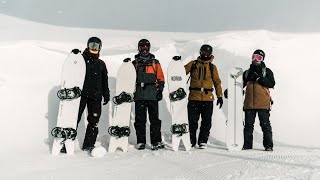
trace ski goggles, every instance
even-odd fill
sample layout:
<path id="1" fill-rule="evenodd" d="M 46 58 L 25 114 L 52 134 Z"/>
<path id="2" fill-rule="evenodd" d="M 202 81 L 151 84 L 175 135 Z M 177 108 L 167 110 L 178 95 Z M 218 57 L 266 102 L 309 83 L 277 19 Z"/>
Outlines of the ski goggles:
<path id="1" fill-rule="evenodd" d="M 93 49 L 100 50 L 101 46 L 101 44 L 96 42 L 91 42 L 88 44 L 88 48 L 91 49 Z"/>
<path id="2" fill-rule="evenodd" d="M 256 62 L 260 62 L 263 61 L 263 56 L 262 56 L 258 54 L 253 54 L 252 56 L 252 60 Z"/>

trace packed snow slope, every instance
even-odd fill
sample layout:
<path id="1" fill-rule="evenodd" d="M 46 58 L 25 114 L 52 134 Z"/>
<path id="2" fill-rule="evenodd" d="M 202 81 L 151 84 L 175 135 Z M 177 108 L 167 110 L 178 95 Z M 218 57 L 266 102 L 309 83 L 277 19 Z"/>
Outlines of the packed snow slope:
<path id="1" fill-rule="evenodd" d="M 320 90 L 318 83 L 319 61 L 316 55 L 319 51 L 320 33 L 278 33 L 264 30 L 246 31 L 225 31 L 213 33 L 180 33 L 137 31 L 127 31 L 62 27 L 37 23 L 7 16 L 1 14 L 0 19 L 0 93 L 1 124 L 0 128 L 1 156 L 3 171 L 0 179 L 86 179 L 93 177 L 100 179 L 173 179 L 284 179 L 308 179 L 318 176 L 315 173 L 320 171 L 320 140 L 318 105 L 320 98 L 317 94 Z M 86 121 L 81 121 L 76 146 L 76 155 L 72 157 L 63 156 L 53 157 L 49 153 L 52 145 L 51 129 L 56 125 L 59 101 L 55 94 L 59 90 L 61 69 L 65 58 L 73 48 L 85 49 L 87 39 L 92 36 L 99 36 L 103 42 L 101 57 L 108 67 L 111 96 L 115 93 L 116 73 L 123 59 L 127 57 L 133 58 L 137 51 L 137 41 L 144 37 L 151 41 L 151 50 L 160 61 L 165 73 L 172 56 L 181 54 L 184 64 L 196 58 L 201 45 L 205 43 L 211 44 L 214 48 L 215 63 L 219 71 L 223 89 L 226 89 L 228 72 L 231 67 L 237 66 L 245 69 L 249 67 L 252 52 L 259 47 L 266 52 L 265 64 L 274 71 L 276 86 L 271 92 L 274 102 L 270 118 L 274 133 L 275 151 L 272 155 L 262 151 L 262 136 L 258 119 L 255 126 L 254 143 L 255 150 L 236 153 L 227 152 L 224 144 L 227 112 L 227 99 L 222 109 L 214 108 L 212 132 L 209 141 L 209 148 L 204 151 L 195 149 L 188 153 L 183 152 L 175 153 L 170 150 L 170 132 L 171 118 L 169 110 L 169 102 L 167 88 L 164 92 L 164 98 L 160 103 L 160 118 L 163 122 L 162 127 L 163 139 L 169 149 L 153 152 L 148 150 L 141 152 L 130 146 L 130 152 L 126 154 L 107 154 L 103 159 L 93 159 L 79 149 L 83 141 Z M 112 116 L 113 106 L 110 102 L 107 106 L 103 106 L 103 113 L 99 124 L 100 132 L 97 143 L 107 148 L 110 137 L 107 133 L 108 123 Z M 129 140 L 131 145 L 135 144 L 135 131 L 132 127 L 132 134 Z"/>

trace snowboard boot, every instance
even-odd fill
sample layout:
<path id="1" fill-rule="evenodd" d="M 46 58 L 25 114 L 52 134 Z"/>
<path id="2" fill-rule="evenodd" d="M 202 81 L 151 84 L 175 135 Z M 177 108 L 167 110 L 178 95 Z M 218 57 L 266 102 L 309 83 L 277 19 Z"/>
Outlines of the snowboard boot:
<path id="1" fill-rule="evenodd" d="M 267 147 L 266 146 L 265 151 L 271 151 L 272 153 L 273 149 L 272 147 Z"/>
<path id="2" fill-rule="evenodd" d="M 144 150 L 145 148 L 145 144 L 143 143 L 139 143 L 136 145 L 136 149 L 140 150 Z"/>
<path id="3" fill-rule="evenodd" d="M 164 147 L 164 143 L 160 142 L 158 142 L 151 145 L 151 150 L 156 150 L 165 148 Z"/>
<path id="4" fill-rule="evenodd" d="M 206 149 L 207 147 L 207 143 L 200 143 L 199 145 L 199 149 Z"/>
<path id="5" fill-rule="evenodd" d="M 242 150 L 248 150 L 252 149 L 252 146 L 249 146 L 244 144 Z"/>
<path id="6" fill-rule="evenodd" d="M 82 150 L 85 151 L 91 152 L 95 147 L 94 146 L 92 147 L 83 147 Z"/>

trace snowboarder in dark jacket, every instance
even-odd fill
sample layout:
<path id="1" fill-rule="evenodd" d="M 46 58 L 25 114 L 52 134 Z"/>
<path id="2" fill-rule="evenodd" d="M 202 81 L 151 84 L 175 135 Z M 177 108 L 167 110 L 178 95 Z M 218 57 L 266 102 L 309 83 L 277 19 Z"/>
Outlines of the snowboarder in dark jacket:
<path id="1" fill-rule="evenodd" d="M 244 87 L 246 87 L 245 97 L 244 104 L 245 120 L 244 135 L 244 142 L 243 149 L 252 149 L 253 135 L 253 131 L 256 114 L 258 115 L 263 133 L 263 144 L 266 151 L 273 151 L 273 147 L 272 130 L 269 118 L 270 116 L 270 105 L 272 101 L 270 95 L 269 88 L 274 88 L 275 84 L 273 73 L 270 69 L 266 67 L 265 63 L 263 62 L 265 58 L 265 54 L 262 50 L 258 49 L 253 52 L 252 58 L 252 63 L 250 66 L 250 68 L 243 73 L 243 77 Z"/>
<path id="2" fill-rule="evenodd" d="M 158 103 L 162 98 L 162 92 L 164 88 L 164 75 L 160 64 L 153 54 L 150 53 L 150 42 L 146 39 L 141 39 L 138 43 L 138 49 L 139 53 L 135 56 L 135 60 L 132 62 L 135 67 L 137 73 L 136 84 L 136 89 L 134 94 L 135 108 L 135 122 L 134 124 L 136 132 L 137 140 L 137 149 L 141 150 L 145 149 L 146 139 L 146 114 L 148 110 L 150 125 L 150 131 L 152 150 L 164 148 L 161 137 L 161 121 L 159 118 L 159 112 Z"/>
<path id="3" fill-rule="evenodd" d="M 98 133 L 98 123 L 100 118 L 101 112 L 101 103 L 103 99 L 103 105 L 106 105 L 110 99 L 108 83 L 108 72 L 105 64 L 99 57 L 99 53 L 102 47 L 102 43 L 100 39 L 96 37 L 90 37 L 87 43 L 87 47 L 84 51 L 82 55 L 86 64 L 86 73 L 83 88 L 82 90 L 77 123 L 79 124 L 83 112 L 86 106 L 88 110 L 88 117 L 87 115 L 88 124 L 86 129 L 85 138 L 83 144 L 82 150 L 89 151 L 93 149 L 95 144 Z M 71 51 L 76 54 L 80 52 L 77 48 Z"/>

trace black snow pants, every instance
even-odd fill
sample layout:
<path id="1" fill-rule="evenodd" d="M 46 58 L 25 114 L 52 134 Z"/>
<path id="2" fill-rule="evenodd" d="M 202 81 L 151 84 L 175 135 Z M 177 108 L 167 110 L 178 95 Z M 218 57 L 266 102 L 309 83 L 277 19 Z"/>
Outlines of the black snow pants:
<path id="1" fill-rule="evenodd" d="M 136 132 L 137 139 L 137 143 L 146 143 L 146 125 L 147 119 L 146 121 L 147 113 L 146 115 L 148 109 L 149 120 L 150 122 L 150 132 L 151 144 L 154 144 L 162 141 L 161 136 L 161 121 L 159 118 L 159 114 L 158 101 L 156 100 L 138 100 L 140 101 L 135 101 L 135 121 L 134 125 Z"/>
<path id="2" fill-rule="evenodd" d="M 212 101 L 211 101 L 189 101 L 188 104 L 188 113 L 189 129 L 191 142 L 192 146 L 196 145 L 197 141 L 196 135 L 198 127 L 198 122 L 201 114 L 202 121 L 201 122 L 199 137 L 198 140 L 198 144 L 203 143 L 207 143 L 210 134 L 210 130 L 212 125 L 213 103 Z"/>
<path id="3" fill-rule="evenodd" d="M 245 115 L 245 119 L 244 138 L 244 144 L 243 148 L 246 149 L 252 149 L 253 139 L 254 122 L 255 122 L 256 115 L 257 113 L 259 118 L 261 129 L 262 127 L 263 135 L 263 144 L 265 148 L 272 147 L 273 147 L 272 130 L 271 125 L 269 119 L 270 115 L 270 111 L 266 109 L 246 109 L 245 111 L 244 109 Z"/>
<path id="4" fill-rule="evenodd" d="M 98 125 L 99 119 L 101 115 L 101 98 L 100 100 L 88 98 L 86 97 L 81 97 L 78 115 L 78 119 L 77 124 L 79 124 L 83 112 L 86 106 L 87 106 L 88 112 L 88 118 L 87 116 L 88 124 L 86 130 L 85 138 L 83 144 L 83 149 L 87 148 L 94 147 L 98 133 Z"/>

